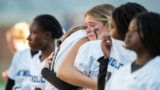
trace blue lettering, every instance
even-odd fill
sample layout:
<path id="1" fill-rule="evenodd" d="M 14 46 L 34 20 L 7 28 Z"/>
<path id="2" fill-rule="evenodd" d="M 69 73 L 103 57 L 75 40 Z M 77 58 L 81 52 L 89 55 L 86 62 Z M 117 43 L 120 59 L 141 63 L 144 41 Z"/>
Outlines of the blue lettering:
<path id="1" fill-rule="evenodd" d="M 112 65 L 114 68 L 116 60 L 114 58 L 111 63 L 111 67 Z"/>
<path id="2" fill-rule="evenodd" d="M 116 69 L 118 69 L 122 66 L 124 65 L 120 63 L 118 68 Z"/>
<path id="3" fill-rule="evenodd" d="M 17 76 L 30 76 L 30 71 L 28 70 L 19 70 L 17 74 Z"/>
<path id="4" fill-rule="evenodd" d="M 41 76 L 31 76 L 31 81 L 37 83 L 45 83 L 45 79 Z"/>
<path id="5" fill-rule="evenodd" d="M 108 64 L 117 69 L 119 69 L 122 65 L 123 67 L 123 64 L 118 62 L 116 59 L 110 58 L 108 62 Z"/>

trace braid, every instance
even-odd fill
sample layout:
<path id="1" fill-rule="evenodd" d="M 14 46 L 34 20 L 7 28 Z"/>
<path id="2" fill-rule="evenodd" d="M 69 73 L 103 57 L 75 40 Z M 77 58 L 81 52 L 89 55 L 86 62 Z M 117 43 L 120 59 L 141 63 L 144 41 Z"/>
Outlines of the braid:
<path id="1" fill-rule="evenodd" d="M 128 27 L 130 22 L 134 16 L 138 13 L 142 12 L 146 12 L 147 11 L 144 7 L 139 4 L 135 3 L 129 3 L 131 2 L 124 4 L 117 8 L 115 10 L 112 15 L 112 17 L 116 24 L 117 28 L 118 31 L 123 40 L 124 40 L 126 32 L 128 31 Z"/>
<path id="2" fill-rule="evenodd" d="M 59 38 L 63 35 L 62 28 L 60 24 L 56 18 L 50 15 L 39 15 L 41 16 L 37 16 L 34 20 L 40 25 L 38 26 L 41 26 L 43 30 L 50 31 L 52 33 L 52 37 L 53 39 L 58 38 Z"/>

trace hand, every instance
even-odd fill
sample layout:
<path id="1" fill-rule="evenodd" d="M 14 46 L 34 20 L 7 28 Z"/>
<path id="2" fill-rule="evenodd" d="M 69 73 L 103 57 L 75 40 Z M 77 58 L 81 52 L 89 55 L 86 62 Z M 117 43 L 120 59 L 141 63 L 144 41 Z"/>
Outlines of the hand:
<path id="1" fill-rule="evenodd" d="M 2 78 L 5 83 L 7 83 L 8 79 L 8 70 L 4 71 L 2 73 Z"/>
<path id="2" fill-rule="evenodd" d="M 104 35 L 102 38 L 101 44 L 101 48 L 103 52 L 104 56 L 104 59 L 106 59 L 110 57 L 110 54 L 112 43 L 111 37 L 108 35 Z"/>
<path id="3" fill-rule="evenodd" d="M 51 64 L 52 64 L 52 60 L 54 55 L 54 52 L 52 52 L 46 60 L 45 58 L 45 63 L 43 67 L 44 68 L 50 68 Z"/>

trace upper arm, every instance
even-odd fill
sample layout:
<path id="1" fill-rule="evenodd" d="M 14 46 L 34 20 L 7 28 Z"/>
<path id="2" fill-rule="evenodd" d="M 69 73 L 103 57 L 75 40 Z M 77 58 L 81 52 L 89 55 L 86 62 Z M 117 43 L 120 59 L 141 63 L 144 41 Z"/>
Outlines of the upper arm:
<path id="1" fill-rule="evenodd" d="M 78 50 L 82 44 L 83 44 L 88 41 L 88 38 L 83 38 L 77 42 L 72 48 L 66 56 L 60 66 L 57 73 L 57 75 L 62 68 L 62 70 L 66 68 L 63 68 L 67 66 L 69 65 L 69 66 L 72 65 L 73 65 L 75 59 L 78 52 Z"/>
<path id="2" fill-rule="evenodd" d="M 84 38 L 80 40 L 79 40 L 72 48 L 67 55 L 61 65 L 61 66 L 64 65 L 66 66 L 66 64 L 72 64 L 73 66 L 73 63 L 78 52 L 78 50 L 82 44 L 83 44 L 88 41 L 88 38 Z"/>

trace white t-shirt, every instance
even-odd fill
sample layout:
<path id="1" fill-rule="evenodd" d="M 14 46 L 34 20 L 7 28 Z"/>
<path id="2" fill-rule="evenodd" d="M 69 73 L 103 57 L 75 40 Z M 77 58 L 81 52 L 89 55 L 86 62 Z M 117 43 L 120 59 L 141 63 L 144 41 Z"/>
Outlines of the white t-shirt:
<path id="1" fill-rule="evenodd" d="M 96 80 L 97 80 L 97 78 L 99 71 L 99 62 L 97 61 L 100 57 L 104 56 L 100 46 L 101 44 L 101 40 L 94 40 L 96 41 L 91 41 L 86 43 L 81 46 L 76 57 L 76 59 L 74 63 L 74 65 L 76 68 L 87 76 L 88 76 Z M 116 40 L 112 38 L 112 43 L 113 43 L 112 45 L 110 57 L 109 62 L 108 68 L 108 72 L 112 73 L 113 74 L 122 66 L 126 64 L 135 60 L 136 56 L 136 54 L 135 53 L 131 51 L 126 49 L 123 47 L 124 43 L 123 41 Z"/>
<path id="2" fill-rule="evenodd" d="M 31 90 L 35 90 L 35 88 L 41 88 L 39 89 L 44 90 L 45 88 L 45 79 L 42 77 L 41 72 L 42 69 L 45 63 L 45 61 L 42 61 L 41 63 L 40 58 L 41 53 L 40 53 L 36 55 L 35 55 L 32 61 L 30 72 L 31 75 L 30 80 L 30 84 Z"/>
<path id="3" fill-rule="evenodd" d="M 60 45 L 60 49 L 56 57 L 54 66 L 54 70 L 56 73 L 60 65 L 61 64 L 68 53 L 75 44 L 76 43 L 81 39 L 87 37 L 86 31 L 84 30 L 80 30 L 75 32 L 65 39 L 65 41 Z M 53 85 L 48 82 L 46 82 L 46 86 L 45 90 L 57 90 Z"/>
<path id="4" fill-rule="evenodd" d="M 160 57 L 158 56 L 157 56 L 142 67 L 132 73 L 131 71 L 131 67 L 132 63 L 128 64 L 122 68 L 117 72 L 116 73 L 111 79 L 111 88 L 109 89 L 104 89 L 107 90 L 160 90 L 160 77 L 159 79 L 160 73 L 160 65 L 159 67 L 160 61 Z"/>
<path id="5" fill-rule="evenodd" d="M 27 83 L 28 81 L 29 76 L 30 78 L 30 74 L 29 70 L 31 66 L 32 57 L 31 54 L 31 50 L 29 49 L 25 49 L 27 50 L 24 50 L 16 52 L 12 60 L 12 63 L 9 69 L 8 73 L 8 77 L 14 80 L 15 80 L 15 85 L 13 86 L 13 90 L 22 90 L 23 87 L 23 90 L 30 90 L 30 88 Z"/>

